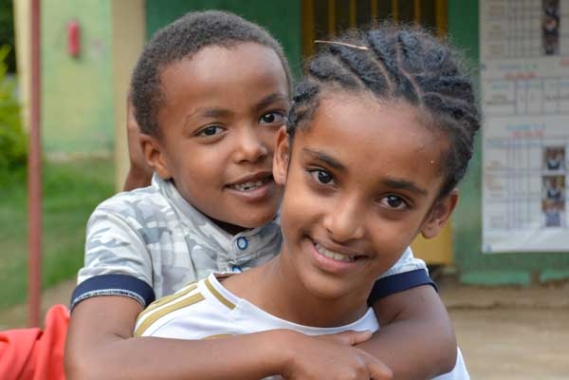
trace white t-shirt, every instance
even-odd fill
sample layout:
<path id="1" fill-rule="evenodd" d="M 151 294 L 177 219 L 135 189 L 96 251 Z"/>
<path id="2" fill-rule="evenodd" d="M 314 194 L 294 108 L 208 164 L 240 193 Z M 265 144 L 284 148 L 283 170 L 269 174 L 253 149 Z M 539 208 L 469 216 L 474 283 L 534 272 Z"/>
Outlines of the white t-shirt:
<path id="1" fill-rule="evenodd" d="M 218 338 L 277 329 L 290 329 L 309 335 L 319 335 L 335 333 L 349 330 L 360 331 L 368 330 L 375 332 L 380 328 L 372 308 L 368 309 L 365 315 L 359 319 L 347 325 L 329 328 L 314 327 L 301 325 L 285 320 L 270 314 L 244 299 L 237 296 L 225 288 L 217 279 L 215 275 L 211 274 L 205 279 L 188 285 L 173 295 L 157 301 L 149 306 L 138 318 L 135 329 L 135 336 L 150 336 L 170 338 L 196 340 Z M 470 379 L 459 349 L 455 369 L 449 373 L 435 378 L 441 380 L 447 380 Z"/>

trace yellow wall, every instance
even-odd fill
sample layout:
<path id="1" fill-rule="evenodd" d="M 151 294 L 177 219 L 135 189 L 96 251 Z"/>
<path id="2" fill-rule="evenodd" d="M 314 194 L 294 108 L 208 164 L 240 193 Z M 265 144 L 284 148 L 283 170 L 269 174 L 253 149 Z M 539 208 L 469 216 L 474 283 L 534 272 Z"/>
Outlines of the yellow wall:
<path id="1" fill-rule="evenodd" d="M 437 237 L 432 239 L 425 239 L 421 236 L 417 237 L 412 244 L 412 248 L 415 256 L 424 260 L 428 265 L 447 265 L 452 263 L 452 235 L 451 220 L 447 224 Z"/>
<path id="2" fill-rule="evenodd" d="M 30 48 L 31 44 L 30 37 L 30 1 L 24 0 L 13 1 L 15 35 L 16 43 L 18 82 L 20 96 L 22 119 L 22 124 L 25 130 L 29 131 L 29 115 L 30 93 Z"/>

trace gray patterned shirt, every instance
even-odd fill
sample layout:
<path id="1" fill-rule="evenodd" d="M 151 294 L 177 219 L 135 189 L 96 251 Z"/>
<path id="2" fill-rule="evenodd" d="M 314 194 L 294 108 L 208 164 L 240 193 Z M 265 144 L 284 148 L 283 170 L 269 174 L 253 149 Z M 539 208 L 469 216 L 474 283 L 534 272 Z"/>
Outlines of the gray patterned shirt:
<path id="1" fill-rule="evenodd" d="M 219 273 L 240 272 L 268 261 L 279 252 L 282 239 L 278 223 L 274 220 L 261 227 L 232 235 L 223 230 L 184 200 L 170 181 L 164 181 L 155 174 L 151 186 L 129 192 L 120 193 L 100 204 L 93 213 L 88 221 L 85 254 L 85 265 L 79 272 L 78 285 L 72 297 L 71 308 L 82 300 L 93 296 L 108 295 L 119 295 L 134 298 L 145 306 L 153 300 L 173 293 L 188 283 L 203 279 L 213 272 Z M 427 268 L 423 261 L 414 258 L 411 250 L 407 249 L 399 262 L 381 277 Z"/>

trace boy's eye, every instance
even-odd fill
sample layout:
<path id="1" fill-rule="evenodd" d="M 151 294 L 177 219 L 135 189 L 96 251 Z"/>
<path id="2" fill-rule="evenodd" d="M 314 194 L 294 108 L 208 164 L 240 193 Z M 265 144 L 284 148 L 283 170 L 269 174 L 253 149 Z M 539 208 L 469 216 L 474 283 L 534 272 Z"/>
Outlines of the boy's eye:
<path id="1" fill-rule="evenodd" d="M 332 175 L 325 171 L 321 170 L 314 170 L 310 172 L 312 176 L 317 182 L 321 184 L 328 185 L 333 183 L 333 179 Z"/>
<path id="2" fill-rule="evenodd" d="M 224 130 L 220 127 L 218 126 L 208 126 L 198 131 L 197 135 L 200 136 L 207 136 L 205 137 L 213 136 L 222 132 Z"/>
<path id="3" fill-rule="evenodd" d="M 381 199 L 381 204 L 391 209 L 402 210 L 407 208 L 408 206 L 406 202 L 400 197 L 396 195 L 389 195 Z"/>
<path id="4" fill-rule="evenodd" d="M 259 122 L 261 124 L 282 124 L 284 121 L 284 117 L 282 113 L 276 112 L 269 112 L 264 114 L 260 117 Z"/>

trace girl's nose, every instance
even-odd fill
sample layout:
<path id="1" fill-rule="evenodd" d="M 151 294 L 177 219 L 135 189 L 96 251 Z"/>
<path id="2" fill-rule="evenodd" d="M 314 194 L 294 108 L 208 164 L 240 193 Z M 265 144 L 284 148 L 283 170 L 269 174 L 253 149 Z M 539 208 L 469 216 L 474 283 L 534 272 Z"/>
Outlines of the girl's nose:
<path id="1" fill-rule="evenodd" d="M 339 243 L 357 239 L 361 239 L 364 235 L 365 231 L 364 221 L 365 217 L 364 213 L 360 211 L 355 201 L 347 200 L 348 201 L 338 202 L 334 207 L 330 207 L 326 212 L 324 219 L 323 224 L 331 239 Z"/>

